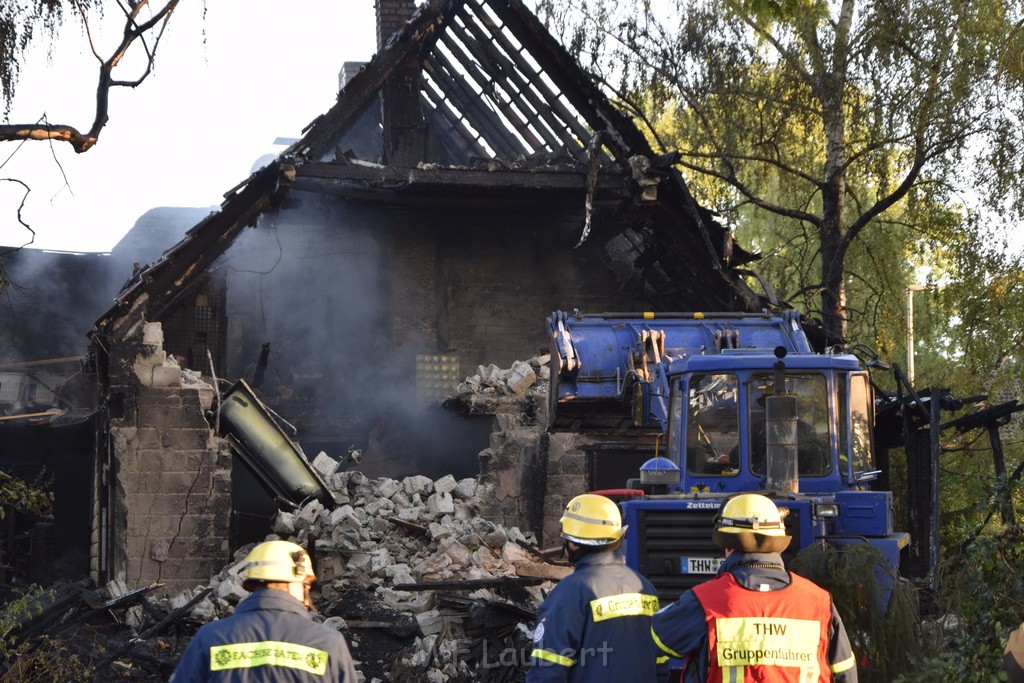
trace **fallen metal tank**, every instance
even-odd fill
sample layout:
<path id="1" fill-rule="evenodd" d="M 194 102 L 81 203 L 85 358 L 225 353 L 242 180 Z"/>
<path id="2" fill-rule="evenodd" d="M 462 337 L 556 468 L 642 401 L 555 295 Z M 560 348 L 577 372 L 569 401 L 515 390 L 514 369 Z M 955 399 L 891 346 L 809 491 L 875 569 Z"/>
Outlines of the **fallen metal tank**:
<path id="1" fill-rule="evenodd" d="M 271 415 L 269 409 L 263 404 L 244 380 L 239 380 L 221 400 L 219 420 L 221 433 L 243 461 L 253 472 L 278 498 L 296 507 L 315 498 L 328 508 L 334 508 L 336 503 L 327 485 L 305 457 L 298 445 L 291 441 Z"/>

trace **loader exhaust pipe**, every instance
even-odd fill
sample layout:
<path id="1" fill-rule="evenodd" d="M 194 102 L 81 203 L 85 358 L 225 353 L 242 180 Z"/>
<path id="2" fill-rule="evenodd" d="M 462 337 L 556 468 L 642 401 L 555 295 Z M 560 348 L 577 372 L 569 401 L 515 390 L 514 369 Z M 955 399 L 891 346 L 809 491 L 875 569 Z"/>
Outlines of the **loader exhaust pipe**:
<path id="1" fill-rule="evenodd" d="M 773 394 L 765 398 L 766 489 L 783 493 L 799 493 L 797 432 L 798 428 L 797 397 L 786 393 L 784 358 L 787 350 L 782 346 L 775 348 L 775 355 L 779 359 L 774 366 Z"/>

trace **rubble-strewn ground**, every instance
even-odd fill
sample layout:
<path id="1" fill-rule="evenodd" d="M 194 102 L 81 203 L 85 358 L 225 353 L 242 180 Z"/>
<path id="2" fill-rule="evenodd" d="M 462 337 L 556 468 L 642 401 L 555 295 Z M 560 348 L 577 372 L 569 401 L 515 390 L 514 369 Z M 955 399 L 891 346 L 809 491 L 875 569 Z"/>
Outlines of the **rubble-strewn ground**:
<path id="1" fill-rule="evenodd" d="M 448 475 L 435 481 L 423 476 L 370 480 L 358 472 L 335 472 L 329 480 L 340 506 L 328 511 L 316 500 L 295 512 L 279 512 L 273 528 L 278 536 L 315 549 L 320 608 L 326 623 L 345 632 L 367 680 L 489 680 L 481 668 L 502 660 L 494 652 L 505 641 L 512 645 L 519 641 L 514 635 L 532 630 L 532 615 L 550 584 L 538 577 L 558 577 L 565 569 L 539 560 L 532 535 L 491 523 L 479 516 L 481 499 L 492 493 L 471 478 L 458 481 Z M 247 547 L 236 552 L 236 560 L 210 582 L 211 593 L 190 611 L 199 622 L 229 614 L 245 593 L 240 582 Z M 201 588 L 171 598 L 167 606 L 172 609 L 185 605 Z M 524 658 L 510 653 L 504 659 L 512 670 Z M 490 660 L 483 659 L 485 640 Z"/>
<path id="2" fill-rule="evenodd" d="M 331 487 L 337 505 L 329 510 L 316 500 L 294 511 L 279 511 L 273 523 L 274 536 L 302 544 L 313 552 L 318 581 L 314 597 L 320 611 L 315 618 L 345 634 L 364 681 L 522 681 L 536 608 L 553 582 L 569 570 L 539 551 L 533 534 L 496 524 L 480 516 L 496 496 L 490 478 L 412 477 L 370 479 L 357 471 L 340 471 L 337 461 L 321 453 L 312 463 Z M 247 546 L 237 549 L 231 562 L 207 584 L 171 597 L 159 597 L 159 587 L 129 591 L 118 581 L 93 592 L 85 583 L 57 586 L 25 607 L 7 600 L 10 622 L 0 627 L 19 634 L 17 642 L 0 653 L 9 655 L 17 645 L 29 646 L 0 677 L 0 682 L 39 680 L 166 681 L 189 640 L 201 624 L 228 616 L 247 594 L 240 585 Z M 546 358 L 537 358 L 504 371 L 489 365 L 460 385 L 457 398 L 466 405 L 490 401 L 480 411 L 496 413 L 495 401 L 505 396 L 514 401 L 536 387 L 537 376 L 546 377 Z"/>
<path id="3" fill-rule="evenodd" d="M 541 560 L 531 534 L 494 524 L 478 516 L 481 497 L 490 493 L 473 479 L 408 477 L 400 481 L 385 478 L 370 480 L 358 472 L 337 472 L 329 479 L 341 505 L 330 511 L 315 501 L 294 512 L 279 512 L 273 528 L 278 536 L 316 549 L 318 620 L 345 633 L 365 681 L 512 681 L 521 679 L 535 609 L 549 588 L 568 569 Z M 43 611 L 54 622 L 44 629 L 67 662 L 76 656 L 82 667 L 104 663 L 95 680 L 166 680 L 191 635 L 203 623 L 229 615 L 246 593 L 240 586 L 247 546 L 237 550 L 234 560 L 206 585 L 169 598 L 156 599 L 147 591 L 127 592 L 113 584 L 86 604 L 78 586 L 58 589 L 58 606 L 48 602 Z M 154 635 L 130 641 L 172 613 L 178 614 Z M 35 680 L 16 677 L 1 680 Z"/>

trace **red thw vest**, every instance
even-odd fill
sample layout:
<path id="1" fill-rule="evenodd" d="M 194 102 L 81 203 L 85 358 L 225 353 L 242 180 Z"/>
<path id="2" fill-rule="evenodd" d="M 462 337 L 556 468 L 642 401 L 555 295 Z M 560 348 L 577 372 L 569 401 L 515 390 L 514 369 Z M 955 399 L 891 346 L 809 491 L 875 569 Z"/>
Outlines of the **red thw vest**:
<path id="1" fill-rule="evenodd" d="M 739 585 L 731 573 L 727 573 L 692 589 L 704 610 L 708 633 L 709 660 L 708 683 L 718 683 L 748 681 L 767 681 L 785 683 L 829 682 L 833 679 L 827 658 L 828 630 L 831 621 L 831 598 L 827 592 L 802 577 L 790 573 L 792 584 L 781 590 L 762 592 L 747 589 Z"/>

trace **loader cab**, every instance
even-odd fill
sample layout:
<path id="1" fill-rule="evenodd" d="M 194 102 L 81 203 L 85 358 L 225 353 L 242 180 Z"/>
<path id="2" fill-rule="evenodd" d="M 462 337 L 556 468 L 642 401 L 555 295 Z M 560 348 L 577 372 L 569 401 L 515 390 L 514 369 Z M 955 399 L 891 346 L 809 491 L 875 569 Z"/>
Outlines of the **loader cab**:
<path id="1" fill-rule="evenodd" d="M 744 356 L 725 355 L 697 356 L 673 362 L 669 370 L 668 457 L 679 464 L 683 475 L 679 487 L 683 492 L 737 492 L 763 489 L 766 475 L 766 440 L 770 428 L 765 419 L 765 401 L 776 392 L 772 367 L 776 358 L 763 354 Z M 853 356 L 793 356 L 785 359 L 785 393 L 796 397 L 797 415 L 796 430 L 799 483 L 801 493 L 827 493 L 863 486 L 875 478 L 871 442 L 872 423 L 871 392 L 867 375 Z"/>

